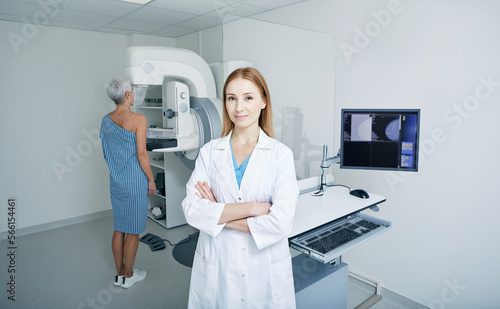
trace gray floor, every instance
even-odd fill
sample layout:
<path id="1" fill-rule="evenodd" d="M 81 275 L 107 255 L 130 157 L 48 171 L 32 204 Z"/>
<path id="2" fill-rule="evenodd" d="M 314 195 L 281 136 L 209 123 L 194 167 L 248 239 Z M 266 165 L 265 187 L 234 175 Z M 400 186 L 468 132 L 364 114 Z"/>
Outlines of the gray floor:
<path id="1" fill-rule="evenodd" d="M 5 239 L 0 242 L 0 273 L 2 287 L 0 294 L 0 308 L 44 309 L 73 308 L 77 309 L 90 308 L 186 308 L 191 268 L 183 265 L 174 259 L 172 252 L 173 248 L 167 242 L 164 250 L 152 252 L 146 244 L 140 243 L 135 264 L 136 268 L 147 271 L 146 279 L 127 290 L 112 285 L 115 268 L 110 246 L 113 226 L 111 216 L 68 226 L 17 237 L 17 247 L 15 261 L 15 302 L 8 299 L 8 280 L 12 273 L 8 273 L 8 267 L 11 262 L 8 254 L 8 245 Z M 176 243 L 197 231 L 187 225 L 167 230 L 151 220 L 148 220 L 146 232 L 152 233 Z M 383 299 L 371 308 L 375 309 L 427 308 L 411 302 L 389 291 L 383 291 Z M 373 293 L 373 289 L 356 280 L 349 279 L 348 308 L 354 308 Z"/>

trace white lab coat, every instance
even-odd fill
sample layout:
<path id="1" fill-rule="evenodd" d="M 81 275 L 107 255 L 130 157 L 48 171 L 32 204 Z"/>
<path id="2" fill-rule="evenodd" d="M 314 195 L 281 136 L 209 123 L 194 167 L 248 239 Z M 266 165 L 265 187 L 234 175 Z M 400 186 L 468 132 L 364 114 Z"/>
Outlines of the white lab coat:
<path id="1" fill-rule="evenodd" d="M 192 226 L 200 230 L 199 238 L 193 264 L 190 287 L 188 308 L 257 308 L 262 309 L 295 308 L 295 297 L 291 259 L 287 237 L 291 231 L 297 198 L 299 193 L 295 171 L 292 152 L 287 146 L 271 138 L 260 129 L 259 140 L 250 158 L 239 189 L 234 171 L 231 149 L 229 144 L 231 133 L 222 138 L 214 139 L 201 148 L 193 173 L 187 184 L 187 195 L 182 204 L 187 221 Z M 225 224 L 217 224 L 226 203 L 237 203 L 246 201 L 269 202 L 273 205 L 268 215 L 247 218 L 248 224 L 251 234 L 224 228 Z M 213 202 L 197 197 L 195 185 L 197 181 L 207 181 L 217 201 Z"/>

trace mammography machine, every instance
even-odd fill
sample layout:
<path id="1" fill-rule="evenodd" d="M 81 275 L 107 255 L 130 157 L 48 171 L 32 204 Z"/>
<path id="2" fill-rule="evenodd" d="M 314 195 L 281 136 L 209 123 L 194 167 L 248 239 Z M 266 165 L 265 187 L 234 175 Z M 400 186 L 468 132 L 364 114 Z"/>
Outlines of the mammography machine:
<path id="1" fill-rule="evenodd" d="M 215 80 L 208 64 L 197 54 L 189 50 L 163 47 L 149 47 L 131 47 L 127 49 L 125 57 L 125 72 L 130 77 L 136 93 L 136 102 L 138 106 L 148 103 L 161 103 L 162 113 L 162 119 L 161 126 L 154 124 L 158 129 L 149 131 L 149 138 L 155 138 L 160 140 L 153 151 L 172 152 L 184 152 L 183 155 L 190 160 L 183 160 L 188 167 L 193 168 L 190 162 L 196 158 L 199 147 L 212 138 L 219 135 L 221 130 L 220 111 L 221 105 L 220 100 L 216 98 Z M 174 140 L 161 146 L 161 139 L 169 139 Z M 161 90 L 161 94 L 156 92 L 156 97 L 148 98 L 148 94 L 155 96 L 154 90 Z M 157 106 L 150 104 L 150 108 Z"/>
<path id="2" fill-rule="evenodd" d="M 146 116 L 148 123 L 147 146 L 157 183 L 158 192 L 152 198 L 150 208 L 159 207 L 166 218 L 154 215 L 158 222 L 168 228 L 187 223 L 181 208 L 181 202 L 185 195 L 185 186 L 193 168 L 200 147 L 210 140 L 221 135 L 221 100 L 216 98 L 216 86 L 214 77 L 208 64 L 197 54 L 189 50 L 175 48 L 148 46 L 136 46 L 126 49 L 124 60 L 125 75 L 130 78 L 134 88 L 135 98 L 135 111 Z M 185 164 L 179 164 L 181 160 Z"/>

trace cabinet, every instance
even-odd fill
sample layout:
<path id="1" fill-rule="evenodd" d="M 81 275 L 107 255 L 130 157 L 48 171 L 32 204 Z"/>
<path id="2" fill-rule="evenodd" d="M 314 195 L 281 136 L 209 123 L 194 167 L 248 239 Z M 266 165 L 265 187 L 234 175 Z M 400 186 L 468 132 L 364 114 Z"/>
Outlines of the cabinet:
<path id="1" fill-rule="evenodd" d="M 186 189 L 186 184 L 190 176 L 192 171 L 186 167 L 182 163 L 173 153 L 152 152 L 148 152 L 153 173 L 156 179 L 159 173 L 164 173 L 164 181 L 165 195 L 160 192 L 156 193 L 150 197 L 149 210 L 149 217 L 161 225 L 167 228 L 171 228 L 179 225 L 186 224 L 186 220 L 181 205 L 183 198 L 184 200 Z M 164 208 L 167 216 L 163 219 L 156 220 L 151 212 L 152 208 L 158 206 Z"/>
<path id="2" fill-rule="evenodd" d="M 324 264 L 302 254 L 292 258 L 292 265 L 294 281 L 296 304 L 296 309 L 321 308 L 347 308 L 348 282 L 348 264 L 342 263 L 336 265 Z"/>

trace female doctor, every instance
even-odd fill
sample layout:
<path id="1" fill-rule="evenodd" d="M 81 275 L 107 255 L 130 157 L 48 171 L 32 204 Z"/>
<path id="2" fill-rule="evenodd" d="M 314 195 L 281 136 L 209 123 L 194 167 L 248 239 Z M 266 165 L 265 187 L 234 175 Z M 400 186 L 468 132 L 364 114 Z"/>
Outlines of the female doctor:
<path id="1" fill-rule="evenodd" d="M 260 72 L 252 68 L 243 68 L 232 72 L 228 77 L 223 89 L 223 124 L 222 137 L 211 141 L 201 148 L 194 171 L 186 187 L 187 195 L 182 204 L 188 223 L 200 231 L 192 269 L 188 308 L 296 308 L 291 259 L 287 237 L 291 231 L 298 191 L 292 151 L 287 146 L 273 139 L 271 100 L 266 82 Z"/>

